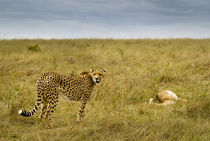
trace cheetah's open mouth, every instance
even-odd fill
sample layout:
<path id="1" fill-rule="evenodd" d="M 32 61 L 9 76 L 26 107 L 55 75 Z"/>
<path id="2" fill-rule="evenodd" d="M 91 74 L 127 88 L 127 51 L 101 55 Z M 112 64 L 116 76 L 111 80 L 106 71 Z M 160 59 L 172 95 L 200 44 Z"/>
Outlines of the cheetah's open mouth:
<path id="1" fill-rule="evenodd" d="M 96 80 L 95 83 L 98 83 L 96 84 L 100 83 L 100 80 Z"/>

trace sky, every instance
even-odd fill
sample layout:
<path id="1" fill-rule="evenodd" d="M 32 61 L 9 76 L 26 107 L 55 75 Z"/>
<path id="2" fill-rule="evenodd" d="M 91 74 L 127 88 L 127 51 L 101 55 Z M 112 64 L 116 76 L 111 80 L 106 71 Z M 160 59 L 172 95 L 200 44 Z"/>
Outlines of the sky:
<path id="1" fill-rule="evenodd" d="M 130 38 L 137 38 L 210 38 L 210 0 L 0 0 L 0 39 L 19 39 L 26 38 L 31 39 L 38 38 L 49 39 L 56 38 L 60 39 L 67 38 L 119 38 L 125 39 Z"/>

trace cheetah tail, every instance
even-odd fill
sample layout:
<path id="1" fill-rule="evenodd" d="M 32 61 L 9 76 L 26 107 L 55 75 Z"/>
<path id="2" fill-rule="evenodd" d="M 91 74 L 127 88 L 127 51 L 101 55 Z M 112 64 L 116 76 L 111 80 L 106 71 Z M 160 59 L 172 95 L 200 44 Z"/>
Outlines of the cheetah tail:
<path id="1" fill-rule="evenodd" d="M 40 106 L 41 102 L 41 96 L 38 96 L 37 101 L 32 110 L 28 112 L 24 110 L 19 110 L 18 113 L 19 114 L 25 117 L 29 117 L 33 116 L 36 111 L 37 111 L 39 106 Z"/>

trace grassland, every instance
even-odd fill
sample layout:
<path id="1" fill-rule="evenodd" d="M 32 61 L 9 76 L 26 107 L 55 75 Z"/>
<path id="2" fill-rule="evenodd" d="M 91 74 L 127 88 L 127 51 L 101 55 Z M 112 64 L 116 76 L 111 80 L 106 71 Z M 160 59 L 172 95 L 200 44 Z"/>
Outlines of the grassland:
<path id="1" fill-rule="evenodd" d="M 130 141 L 134 140 L 149 141 L 171 140 L 176 141 L 210 141 L 210 39 L 172 39 L 152 40 L 148 39 L 140 40 L 115 40 L 79 39 L 77 40 L 0 40 L 0 141 L 15 140 L 49 141 L 72 140 L 104 140 L 117 141 L 126 140 Z M 34 105 L 36 98 L 36 80 L 43 72 L 53 71 L 65 74 L 73 72 L 79 73 L 85 70 L 87 71 L 92 68 L 107 69 L 107 73 L 104 82 L 96 87 L 90 101 L 88 102 L 86 110 L 86 117 L 80 124 L 76 124 L 76 119 L 79 103 L 66 101 L 61 98 L 53 117 L 53 127 L 49 128 L 44 123 L 39 120 L 39 110 L 32 118 L 23 118 L 16 113 L 20 109 L 30 110 Z M 166 89 L 172 90 L 180 97 L 188 101 L 179 103 L 165 107 L 146 104 L 150 97 L 154 97 L 157 92 Z M 32 46 L 37 44 L 41 51 L 32 51 L 28 50 L 28 46 Z"/>

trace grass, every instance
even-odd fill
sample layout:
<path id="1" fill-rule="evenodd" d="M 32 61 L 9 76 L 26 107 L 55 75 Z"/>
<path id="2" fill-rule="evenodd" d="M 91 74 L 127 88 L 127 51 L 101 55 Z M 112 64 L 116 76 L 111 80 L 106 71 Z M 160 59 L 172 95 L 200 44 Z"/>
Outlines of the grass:
<path id="1" fill-rule="evenodd" d="M 158 141 L 162 140 L 193 141 L 195 140 L 206 141 L 210 140 L 210 39 L 171 39 L 153 40 L 149 39 L 135 40 L 116 40 L 108 39 L 104 40 L 92 39 L 79 39 L 75 40 L 0 40 L 0 141 L 15 140 L 49 141 L 72 140 L 104 140 L 117 141 L 125 140 Z M 80 124 L 76 124 L 77 111 L 79 107 L 79 102 L 67 102 L 61 98 L 53 117 L 53 128 L 47 127 L 45 123 L 39 120 L 39 110 L 32 118 L 23 118 L 16 113 L 20 109 L 30 110 L 34 105 L 36 98 L 36 80 L 43 72 L 54 71 L 64 74 L 68 74 L 74 72 L 79 73 L 86 70 L 87 71 L 92 68 L 107 69 L 107 74 L 103 83 L 96 87 L 88 104 L 86 110 L 86 116 Z M 168 89 L 176 93 L 180 97 L 188 102 L 178 102 L 174 105 L 166 107 L 161 107 L 147 104 L 150 97 L 154 97 L 157 92 Z M 40 48 L 38 52 L 27 49 L 31 46 L 36 46 Z"/>

